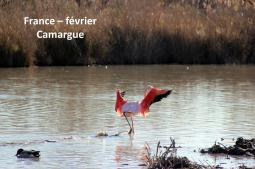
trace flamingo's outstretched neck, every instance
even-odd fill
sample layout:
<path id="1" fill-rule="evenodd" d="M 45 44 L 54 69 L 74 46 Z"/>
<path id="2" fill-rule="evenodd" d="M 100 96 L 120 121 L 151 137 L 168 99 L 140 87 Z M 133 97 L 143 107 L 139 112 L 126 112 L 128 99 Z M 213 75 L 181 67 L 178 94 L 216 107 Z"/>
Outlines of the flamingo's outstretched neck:
<path id="1" fill-rule="evenodd" d="M 150 86 L 149 87 L 145 92 L 145 96 L 143 100 L 142 100 L 140 104 L 141 106 L 141 114 L 146 117 L 148 114 L 150 105 L 161 100 L 162 98 L 166 98 L 171 92 L 173 90 L 166 90 L 157 88 Z"/>
<path id="2" fill-rule="evenodd" d="M 115 109 L 117 113 L 121 116 L 124 115 L 121 113 L 123 113 L 121 109 L 123 105 L 127 102 L 122 96 L 120 90 L 117 90 L 116 93 L 117 98 L 116 99 Z"/>

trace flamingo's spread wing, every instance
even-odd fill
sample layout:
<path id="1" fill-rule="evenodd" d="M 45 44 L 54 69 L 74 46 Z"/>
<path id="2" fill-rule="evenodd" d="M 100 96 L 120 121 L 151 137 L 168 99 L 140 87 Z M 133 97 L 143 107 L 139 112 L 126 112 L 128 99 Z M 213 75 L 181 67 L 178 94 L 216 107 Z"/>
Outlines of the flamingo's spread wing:
<path id="1" fill-rule="evenodd" d="M 150 92 L 151 88 L 154 88 L 151 86 L 149 84 L 145 90 L 144 97 L 146 97 L 146 95 Z"/>
<path id="2" fill-rule="evenodd" d="M 157 93 L 159 94 L 155 96 L 151 103 L 151 104 L 161 101 L 162 99 L 167 97 L 171 92 L 171 90 L 162 90 Z"/>
<path id="3" fill-rule="evenodd" d="M 118 113 L 121 117 L 123 113 L 122 109 L 122 106 L 127 102 L 122 96 L 122 92 L 119 91 L 121 90 L 117 90 L 116 93 L 117 97 L 116 100 L 115 109 L 117 113 Z"/>
<path id="4" fill-rule="evenodd" d="M 156 102 L 158 102 L 163 99 L 161 98 L 166 98 L 171 92 L 171 90 L 166 90 L 157 88 L 150 86 L 149 85 L 149 89 L 146 90 L 145 96 L 141 103 L 141 113 L 145 116 L 146 116 L 149 110 L 150 105 Z"/>

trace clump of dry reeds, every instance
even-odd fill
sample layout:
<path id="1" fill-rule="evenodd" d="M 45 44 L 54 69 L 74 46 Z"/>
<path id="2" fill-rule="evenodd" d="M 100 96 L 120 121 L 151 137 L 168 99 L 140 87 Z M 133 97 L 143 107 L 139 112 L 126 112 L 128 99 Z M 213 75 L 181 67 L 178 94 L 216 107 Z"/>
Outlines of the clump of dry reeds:
<path id="1" fill-rule="evenodd" d="M 209 164 L 206 161 L 205 164 L 199 164 L 195 162 L 190 161 L 187 157 L 181 157 L 177 156 L 177 149 L 182 147 L 176 147 L 175 144 L 175 140 L 171 138 L 170 139 L 170 145 L 168 146 L 161 146 L 160 142 L 158 142 L 154 155 L 152 155 L 150 146 L 147 144 L 145 147 L 146 151 L 145 158 L 145 165 L 150 169 L 175 169 L 179 168 L 186 169 L 209 169 L 207 168 L 213 169 L 222 168 L 224 168 L 219 165 L 214 166 Z M 236 139 L 236 143 L 234 146 L 230 146 L 228 147 L 220 143 L 217 143 L 207 150 L 202 149 L 200 153 L 211 153 L 215 154 L 222 153 L 232 155 L 244 155 L 253 156 L 254 154 L 254 139 L 248 140 L 240 137 Z M 240 166 L 236 166 L 237 168 L 248 169 L 250 168 L 248 167 L 243 164 Z"/>
<path id="2" fill-rule="evenodd" d="M 0 66 L 19 66 L 42 65 L 75 65 L 98 64 L 159 64 L 163 63 L 198 64 L 216 64 L 235 63 L 240 64 L 255 63 L 255 31 L 254 26 L 255 22 L 254 1 L 250 0 L 216 0 L 218 1 L 206 0 L 178 1 L 174 0 L 143 0 L 139 1 L 131 0 L 87 0 L 83 1 L 77 0 L 62 0 L 54 1 L 48 0 L 38 1 L 32 0 L 26 1 L 0 0 Z M 91 26 L 71 26 L 60 24 L 53 26 L 24 26 L 23 21 L 23 16 L 28 16 L 36 18 L 53 18 L 57 19 L 69 16 L 73 16 L 77 18 L 89 17 L 98 19 L 97 25 Z M 82 31 L 87 33 L 86 39 L 76 39 L 69 41 L 65 39 L 37 39 L 36 32 L 40 29 L 47 31 L 63 31 L 77 32 Z"/>
<path id="3" fill-rule="evenodd" d="M 206 166 L 199 165 L 195 163 L 190 161 L 187 157 L 178 157 L 176 154 L 175 140 L 170 138 L 170 145 L 168 146 L 161 146 L 159 141 L 156 149 L 156 153 L 153 155 L 151 155 L 151 150 L 149 146 L 147 145 L 146 144 L 147 154 L 147 160 L 146 162 L 149 169 L 173 169 L 180 168 L 199 169 L 206 168 Z"/>

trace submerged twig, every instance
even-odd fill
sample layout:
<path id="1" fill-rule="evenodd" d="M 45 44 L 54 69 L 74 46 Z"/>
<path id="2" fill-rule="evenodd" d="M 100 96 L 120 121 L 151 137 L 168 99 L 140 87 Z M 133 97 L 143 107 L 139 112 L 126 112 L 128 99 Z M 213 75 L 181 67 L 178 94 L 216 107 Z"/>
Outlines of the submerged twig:
<path id="1" fill-rule="evenodd" d="M 118 136 L 126 131 L 122 131 L 115 134 L 111 135 L 108 136 L 110 137 L 114 136 Z"/>
<path id="2" fill-rule="evenodd" d="M 223 146 L 223 147 L 227 149 L 227 147 L 223 144 L 219 142 L 218 143 L 218 144 Z"/>
<path id="3" fill-rule="evenodd" d="M 157 145 L 156 156 L 157 157 L 158 156 L 158 152 L 160 144 L 160 140 Z"/>

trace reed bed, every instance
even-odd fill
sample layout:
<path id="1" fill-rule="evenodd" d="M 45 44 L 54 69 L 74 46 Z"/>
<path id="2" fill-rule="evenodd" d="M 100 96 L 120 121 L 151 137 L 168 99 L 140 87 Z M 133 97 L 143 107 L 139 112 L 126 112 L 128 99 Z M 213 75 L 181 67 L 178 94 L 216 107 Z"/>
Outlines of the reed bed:
<path id="1" fill-rule="evenodd" d="M 100 64 L 255 64 L 255 3 L 251 0 L 194 0 L 190 1 L 182 0 L 143 0 L 139 1 L 133 0 L 58 0 L 54 1 L 48 0 L 37 1 L 33 0 L 0 0 L 0 67 L 13 66 L 26 66 L 77 65 Z M 74 16 L 74 18 L 83 18 L 85 17 L 98 19 L 96 25 L 90 26 L 82 25 L 74 26 L 70 26 L 63 24 L 57 24 L 54 26 L 40 26 L 24 25 L 23 16 L 35 18 L 48 18 L 63 19 L 67 16 Z M 63 39 L 38 39 L 35 33 L 39 30 L 56 32 L 86 32 L 86 38 L 69 40 Z"/>

